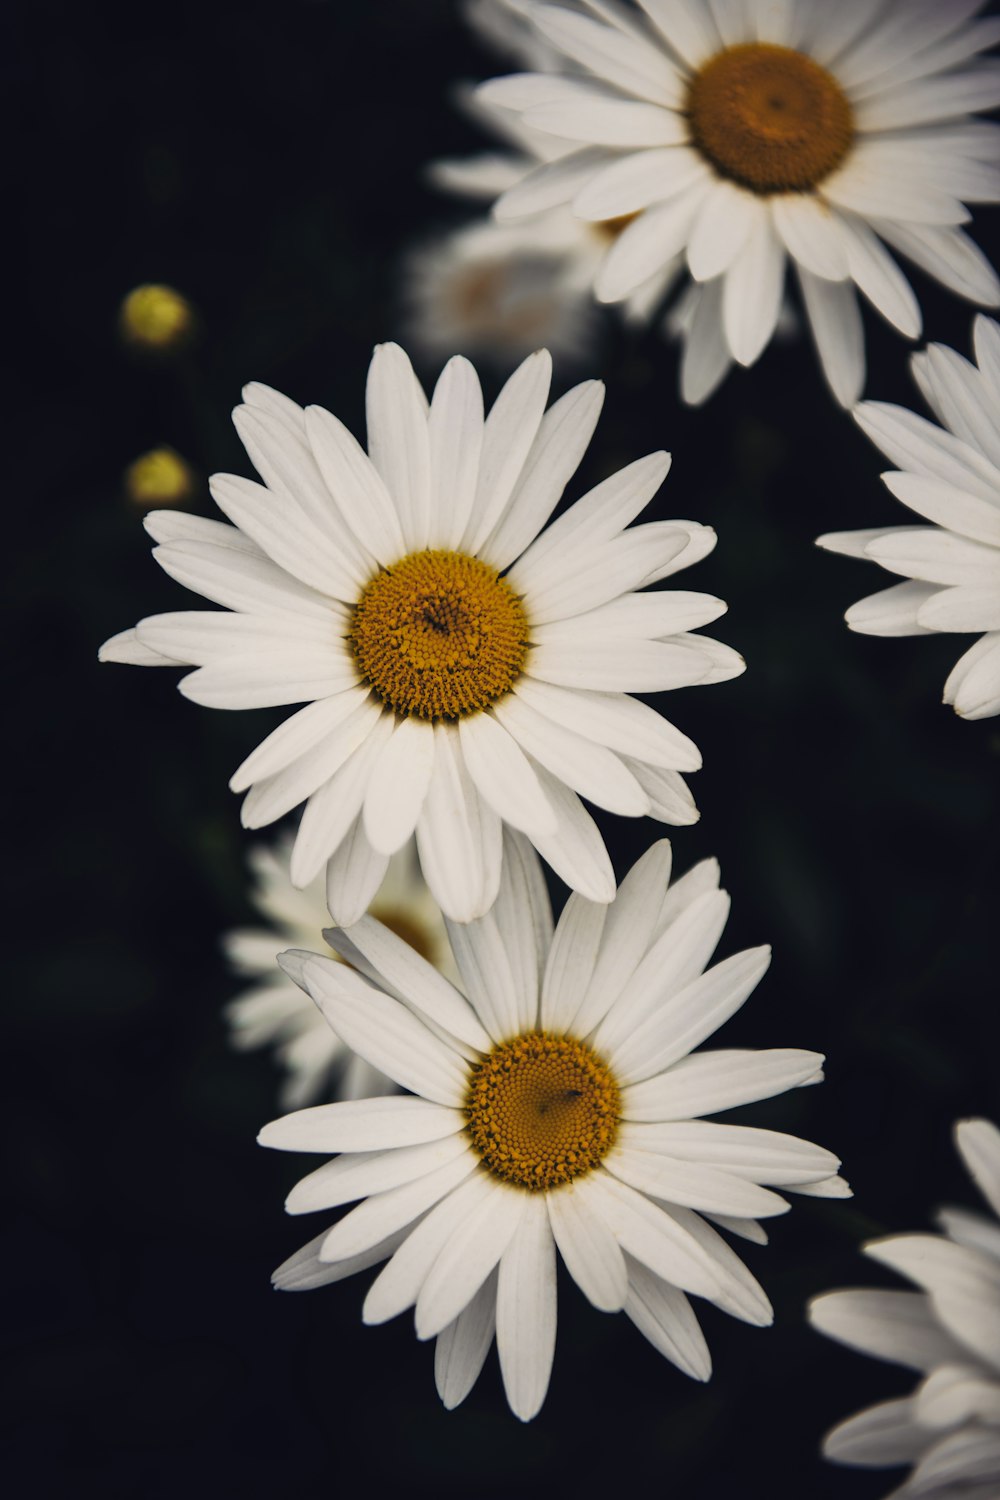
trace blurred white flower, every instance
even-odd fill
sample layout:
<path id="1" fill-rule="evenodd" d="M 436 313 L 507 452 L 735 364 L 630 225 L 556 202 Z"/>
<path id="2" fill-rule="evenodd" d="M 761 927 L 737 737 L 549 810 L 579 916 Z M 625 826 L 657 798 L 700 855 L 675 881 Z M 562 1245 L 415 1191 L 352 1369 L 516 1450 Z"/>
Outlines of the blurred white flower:
<path id="1" fill-rule="evenodd" d="M 314 1003 L 285 974 L 276 961 L 279 953 L 290 945 L 331 955 L 321 933 L 329 923 L 322 876 L 300 890 L 292 885 L 289 870 L 292 842 L 289 836 L 272 847 L 257 845 L 250 850 L 249 861 L 255 880 L 249 898 L 269 925 L 232 931 L 224 936 L 223 948 L 234 971 L 253 983 L 225 1007 L 233 1046 L 244 1051 L 271 1046 L 286 1076 L 278 1098 L 284 1108 L 295 1109 L 321 1098 L 356 1098 L 392 1092 L 396 1085 L 351 1050 L 332 1029 Z M 451 978 L 454 968 L 441 914 L 419 873 L 415 850 L 411 842 L 393 856 L 371 909 L 373 915 Z"/>
<path id="2" fill-rule="evenodd" d="M 944 1235 L 911 1233 L 873 1241 L 863 1248 L 873 1259 L 901 1273 L 921 1290 L 844 1290 L 825 1294 L 812 1301 L 808 1314 L 816 1328 L 849 1347 L 919 1372 L 923 1378 L 910 1396 L 869 1407 L 836 1426 L 825 1438 L 824 1454 L 836 1462 L 868 1468 L 912 1466 L 906 1482 L 891 1491 L 890 1500 L 995 1500 L 1000 1491 L 1000 1222 L 1000 1132 L 991 1121 L 976 1119 L 959 1122 L 954 1131 L 959 1152 L 993 1213 L 990 1217 L 960 1209 L 941 1210 L 938 1216 Z"/>

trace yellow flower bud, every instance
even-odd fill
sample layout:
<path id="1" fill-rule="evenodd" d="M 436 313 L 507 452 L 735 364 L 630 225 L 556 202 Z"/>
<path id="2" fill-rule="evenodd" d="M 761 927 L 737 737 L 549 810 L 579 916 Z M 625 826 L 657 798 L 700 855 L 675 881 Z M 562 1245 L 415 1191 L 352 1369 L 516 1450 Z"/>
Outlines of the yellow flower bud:
<path id="1" fill-rule="evenodd" d="M 138 457 L 125 471 L 125 490 L 128 498 L 137 505 L 147 507 L 178 504 L 190 499 L 194 490 L 194 476 L 190 467 L 178 453 L 169 447 L 159 447 Z"/>
<path id="2" fill-rule="evenodd" d="M 190 302 L 180 293 L 169 286 L 158 284 L 146 284 L 135 288 L 123 299 L 120 311 L 120 325 L 122 336 L 127 343 L 145 351 L 163 353 L 175 350 L 190 341 L 196 326 L 196 317 Z"/>

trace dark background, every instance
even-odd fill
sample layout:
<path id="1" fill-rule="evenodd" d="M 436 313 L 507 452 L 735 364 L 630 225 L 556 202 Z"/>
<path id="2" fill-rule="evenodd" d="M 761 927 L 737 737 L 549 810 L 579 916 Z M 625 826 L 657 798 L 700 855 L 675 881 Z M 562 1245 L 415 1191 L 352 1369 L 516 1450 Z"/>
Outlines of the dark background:
<path id="1" fill-rule="evenodd" d="M 274 1295 L 268 1273 L 320 1225 L 284 1219 L 281 1199 L 310 1161 L 257 1149 L 254 1133 L 274 1113 L 275 1073 L 266 1055 L 229 1051 L 219 1009 L 237 987 L 219 958 L 218 933 L 248 918 L 242 832 L 227 776 L 281 714 L 218 714 L 178 698 L 171 673 L 96 666 L 97 644 L 147 613 L 199 604 L 157 570 L 121 472 L 141 451 L 168 442 L 199 472 L 195 509 L 212 511 L 203 477 L 216 469 L 251 472 L 226 415 L 251 377 L 332 409 L 360 433 L 370 346 L 399 332 L 394 263 L 403 245 L 462 214 L 421 182 L 428 159 L 479 148 L 482 139 L 447 101 L 454 80 L 508 70 L 477 44 L 446 0 L 177 4 L 125 13 L 43 1 L 20 10 L 4 67 L 18 88 L 7 241 L 30 252 L 25 274 L 6 288 L 8 326 L 26 320 L 4 512 L 19 530 L 3 547 L 12 615 L 3 630 L 20 700 L 6 731 L 19 765 L 6 784 L 13 929 L 5 1090 L 12 1330 L 1 1405 L 19 1496 L 323 1495 L 345 1484 L 372 1492 L 587 1494 L 641 1485 L 688 1497 L 881 1496 L 895 1476 L 836 1469 L 817 1460 L 820 1433 L 865 1401 L 906 1391 L 913 1377 L 840 1349 L 804 1326 L 804 1299 L 833 1285 L 890 1282 L 855 1251 L 866 1235 L 923 1226 L 940 1200 L 974 1201 L 950 1145 L 954 1118 L 998 1113 L 995 1047 L 999 722 L 963 723 L 940 704 L 941 684 L 967 638 L 867 639 L 846 631 L 843 608 L 891 580 L 874 567 L 819 553 L 817 533 L 906 519 L 876 477 L 887 464 L 830 399 L 804 340 L 776 346 L 699 411 L 680 407 L 673 348 L 616 332 L 582 374 L 608 378 L 606 415 L 571 495 L 651 448 L 672 448 L 675 467 L 646 519 L 679 515 L 715 524 L 720 546 L 681 586 L 718 593 L 731 607 L 713 632 L 745 653 L 750 671 L 736 683 L 672 696 L 662 707 L 704 749 L 705 769 L 693 780 L 703 822 L 674 834 L 675 866 L 717 853 L 735 908 L 720 954 L 770 939 L 776 962 L 722 1044 L 816 1048 L 829 1054 L 828 1083 L 739 1113 L 745 1120 L 799 1132 L 839 1151 L 857 1193 L 853 1203 L 799 1202 L 745 1258 L 775 1301 L 776 1327 L 755 1331 L 708 1308 L 702 1316 L 717 1371 L 707 1388 L 685 1380 L 624 1319 L 601 1316 L 564 1284 L 551 1394 L 538 1420 L 524 1428 L 505 1409 L 494 1354 L 466 1406 L 445 1414 L 407 1317 L 376 1331 L 360 1325 L 364 1277 L 304 1296 Z M 146 280 L 182 288 L 201 314 L 201 342 L 179 362 L 137 364 L 115 335 L 121 296 Z M 916 404 L 903 341 L 869 316 L 870 396 Z M 968 352 L 973 310 L 914 272 L 929 335 Z M 662 829 L 648 822 L 602 819 L 619 875 Z M 997 212 L 977 212 L 974 234 L 997 257 Z"/>

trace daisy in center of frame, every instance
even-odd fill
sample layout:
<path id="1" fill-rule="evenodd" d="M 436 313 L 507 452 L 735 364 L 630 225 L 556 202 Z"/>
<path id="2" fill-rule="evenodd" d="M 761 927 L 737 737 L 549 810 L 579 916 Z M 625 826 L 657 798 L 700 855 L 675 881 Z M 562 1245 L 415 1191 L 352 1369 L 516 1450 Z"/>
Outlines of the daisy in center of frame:
<path id="1" fill-rule="evenodd" d="M 736 651 L 696 632 L 727 608 L 711 594 L 650 588 L 712 551 L 715 531 L 691 520 L 631 524 L 654 498 L 670 467 L 669 453 L 650 453 L 607 477 L 550 520 L 594 433 L 605 394 L 600 381 L 584 381 L 548 405 L 553 361 L 542 349 L 513 372 L 487 412 L 475 368 L 463 357 L 448 360 L 429 401 L 402 349 L 391 343 L 376 348 L 367 379 L 367 453 L 335 415 L 315 405 L 304 410 L 271 388 L 251 384 L 233 418 L 263 485 L 228 473 L 212 476 L 211 494 L 232 525 L 168 510 L 146 517 L 164 571 L 224 608 L 153 615 L 104 644 L 101 659 L 143 665 L 194 665 L 179 685 L 184 696 L 210 708 L 247 709 L 300 704 L 238 767 L 229 785 L 243 793 L 242 823 L 258 829 L 305 803 L 290 860 L 291 883 L 301 889 L 325 870 L 328 907 L 337 924 L 350 927 L 368 910 L 394 854 L 414 835 L 422 872 L 438 907 L 453 920 L 471 921 L 491 908 L 500 887 L 504 827 L 526 834 L 564 883 L 598 903 L 614 898 L 614 873 L 603 840 L 581 797 L 611 812 L 681 825 L 699 816 L 681 773 L 700 767 L 698 748 L 651 707 L 629 696 L 727 680 L 745 669 Z"/>
<path id="2" fill-rule="evenodd" d="M 445 1406 L 457 1406 L 472 1389 L 495 1337 L 509 1406 L 524 1421 L 536 1415 L 546 1395 L 556 1339 L 556 1253 L 592 1305 L 605 1312 L 624 1311 L 659 1352 L 690 1377 L 707 1381 L 712 1363 L 689 1297 L 702 1298 L 752 1325 L 765 1326 L 773 1316 L 765 1293 L 718 1229 L 761 1243 L 767 1239 L 759 1221 L 788 1211 L 787 1192 L 840 1198 L 849 1192 L 831 1152 L 794 1136 L 698 1118 L 820 1080 L 822 1056 L 798 1049 L 694 1051 L 741 1007 L 769 966 L 769 948 L 755 947 L 708 967 L 729 913 L 716 862 L 707 859 L 669 886 L 671 850 L 663 839 L 636 863 L 609 906 L 571 895 L 554 929 L 538 858 L 522 835 L 506 830 L 503 874 L 496 907 L 472 924 L 447 924 L 459 978 L 454 986 L 372 918 L 324 935 L 343 963 L 293 949 L 279 960 L 349 1046 L 408 1093 L 305 1109 L 265 1126 L 259 1141 L 276 1149 L 340 1153 L 298 1182 L 285 1203 L 292 1215 L 356 1204 L 286 1262 L 273 1275 L 282 1290 L 309 1290 L 383 1264 L 364 1302 L 364 1321 L 379 1324 L 413 1307 L 418 1339 L 436 1339 L 435 1378 Z"/>

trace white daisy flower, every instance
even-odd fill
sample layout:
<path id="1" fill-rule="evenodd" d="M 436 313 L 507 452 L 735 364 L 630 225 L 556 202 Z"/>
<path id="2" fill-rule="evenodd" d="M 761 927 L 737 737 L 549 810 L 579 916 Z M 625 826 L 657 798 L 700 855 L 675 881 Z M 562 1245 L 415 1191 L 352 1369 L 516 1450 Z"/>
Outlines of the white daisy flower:
<path id="1" fill-rule="evenodd" d="M 695 744 L 630 694 L 725 680 L 745 670 L 734 650 L 691 631 L 724 613 L 720 599 L 694 592 L 635 593 L 704 557 L 716 543 L 712 528 L 684 520 L 628 526 L 658 490 L 670 466 L 665 452 L 644 457 L 602 481 L 540 534 L 589 444 L 604 398 L 601 382 L 585 381 L 546 409 L 551 357 L 540 350 L 513 372 L 486 419 L 476 372 L 461 356 L 447 362 L 429 405 L 403 350 L 390 343 L 375 349 L 367 391 L 369 457 L 337 418 L 318 406 L 304 410 L 268 387 L 249 385 L 234 421 L 265 486 L 230 474 L 213 476 L 210 492 L 234 526 L 166 510 L 146 517 L 160 564 L 174 577 L 233 612 L 176 612 L 148 618 L 104 644 L 101 659 L 199 668 L 179 683 L 184 696 L 207 706 L 236 709 L 307 703 L 260 744 L 230 780 L 234 791 L 247 791 L 242 822 L 262 827 L 306 800 L 291 859 L 292 882 L 303 887 L 327 864 L 327 898 L 334 920 L 347 927 L 368 909 L 393 853 L 415 832 L 424 876 L 444 914 L 464 922 L 489 910 L 500 886 L 503 823 L 525 832 L 564 882 L 596 902 L 611 901 L 616 883 L 604 842 L 578 794 L 611 811 L 678 824 L 695 822 L 698 811 L 680 774 L 701 764 Z"/>
<path id="2" fill-rule="evenodd" d="M 921 1290 L 848 1290 L 831 1292 L 814 1299 L 808 1312 L 815 1327 L 847 1346 L 918 1372 L 923 1378 L 910 1397 L 879 1403 L 838 1424 L 825 1438 L 824 1454 L 835 1462 L 869 1468 L 912 1466 L 905 1483 L 891 1491 L 891 1500 L 958 1500 L 995 1500 L 1000 1491 L 1000 1222 L 1000 1130 L 985 1118 L 961 1121 L 955 1128 L 956 1143 L 968 1169 L 994 1214 L 991 1218 L 962 1209 L 941 1210 L 938 1216 L 944 1235 L 910 1233 L 874 1241 L 864 1247 L 867 1255 L 905 1276 Z"/>
<path id="3" fill-rule="evenodd" d="M 299 987 L 292 983 L 277 964 L 278 954 L 288 947 L 315 948 L 329 920 L 322 875 L 300 891 L 292 885 L 289 873 L 292 840 L 284 837 L 273 849 L 260 844 L 248 852 L 255 881 L 250 898 L 269 926 L 234 930 L 223 936 L 223 948 L 234 971 L 254 982 L 225 1007 L 233 1046 L 244 1051 L 271 1045 L 287 1076 L 278 1098 L 284 1108 L 295 1109 L 321 1098 L 357 1098 L 391 1092 L 395 1086 L 384 1074 L 350 1051 Z M 391 857 L 384 880 L 372 904 L 370 913 L 451 978 L 455 973 L 442 916 L 420 875 L 412 841 Z"/>
<path id="4" fill-rule="evenodd" d="M 853 414 L 862 429 L 899 469 L 881 475 L 890 492 L 930 525 L 913 525 L 831 533 L 817 539 L 819 546 L 848 556 L 869 558 L 906 580 L 858 601 L 846 613 L 847 624 L 858 633 L 883 636 L 985 632 L 959 659 L 945 683 L 944 701 L 964 717 L 975 720 L 1000 713 L 1000 327 L 980 314 L 974 326 L 976 365 L 938 343 L 911 358 L 911 368 L 923 395 L 943 427 L 898 406 L 876 402 L 861 403 Z"/>
<path id="5" fill-rule="evenodd" d="M 538 861 L 524 838 L 508 830 L 501 895 L 492 913 L 466 926 L 448 924 L 464 994 L 372 919 L 327 935 L 332 946 L 364 973 L 295 951 L 280 960 L 348 1043 L 410 1094 L 308 1109 L 266 1126 L 259 1140 L 277 1149 L 342 1153 L 298 1183 L 285 1205 L 294 1214 L 364 1200 L 280 1267 L 273 1280 L 283 1290 L 311 1289 L 387 1261 L 364 1301 L 364 1321 L 378 1324 L 414 1306 L 418 1338 L 437 1338 L 434 1374 L 446 1406 L 460 1403 L 475 1383 L 495 1334 L 509 1406 L 524 1421 L 538 1413 L 548 1387 L 556 1329 L 556 1250 L 588 1299 L 602 1311 L 623 1310 L 661 1353 L 694 1380 L 710 1377 L 711 1358 L 687 1296 L 699 1296 L 752 1325 L 767 1326 L 773 1315 L 764 1292 L 712 1223 L 759 1244 L 767 1238 L 758 1221 L 789 1209 L 779 1189 L 827 1197 L 849 1195 L 832 1153 L 796 1137 L 697 1118 L 820 1080 L 822 1055 L 796 1050 L 691 1052 L 740 1008 L 769 965 L 766 946 L 736 954 L 705 972 L 729 912 L 715 861 L 701 863 L 669 889 L 670 845 L 663 839 L 638 860 L 610 907 L 571 895 L 554 932 Z"/>
<path id="6" fill-rule="evenodd" d="M 519 225 L 500 225 L 490 220 L 470 224 L 412 249 L 402 263 L 402 278 L 409 340 L 427 357 L 439 358 L 455 350 L 507 369 L 542 345 L 566 363 L 579 363 L 593 350 L 600 328 L 600 315 L 590 295 L 588 271 L 577 220 L 551 217 L 542 232 Z"/>
<path id="7" fill-rule="evenodd" d="M 608 252 L 594 285 L 599 301 L 619 302 L 655 273 L 669 276 L 684 266 L 700 290 L 686 335 L 684 390 L 690 400 L 712 384 L 711 371 L 729 359 L 752 366 L 770 340 L 781 308 L 786 259 L 791 258 L 826 378 L 840 403 L 853 404 L 864 379 L 863 333 L 855 287 L 905 336 L 920 334 L 920 307 L 887 244 L 959 294 L 986 305 L 1000 303 L 1000 280 L 961 227 L 970 217 L 965 204 L 1000 199 L 997 127 L 971 118 L 973 112 L 1000 103 L 1000 68 L 977 55 L 1000 39 L 1000 19 L 974 20 L 980 0 L 780 0 L 642 0 L 631 13 L 593 4 L 593 16 L 546 3 L 529 8 L 536 28 L 587 76 L 528 72 L 494 80 L 480 90 L 485 101 L 518 115 L 525 126 L 576 146 L 504 193 L 494 210 L 503 218 L 538 213 L 566 203 L 582 219 L 628 221 Z"/>

